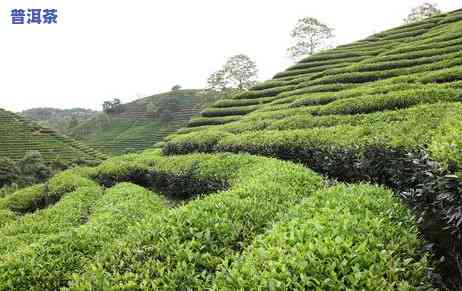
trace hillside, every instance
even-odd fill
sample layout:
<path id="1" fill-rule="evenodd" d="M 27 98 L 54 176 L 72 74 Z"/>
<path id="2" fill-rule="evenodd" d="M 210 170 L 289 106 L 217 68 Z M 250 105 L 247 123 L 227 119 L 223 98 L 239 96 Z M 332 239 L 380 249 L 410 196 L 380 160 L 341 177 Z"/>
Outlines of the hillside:
<path id="1" fill-rule="evenodd" d="M 97 112 L 89 109 L 79 108 L 66 109 L 48 108 L 32 108 L 21 112 L 21 115 L 25 117 L 26 119 L 37 122 L 41 126 L 52 129 L 62 134 L 67 134 L 69 129 L 76 126 L 80 123 L 94 116 Z"/>
<path id="2" fill-rule="evenodd" d="M 33 122 L 31 122 L 16 114 L 0 109 L 0 157 L 7 157 L 16 160 L 20 159 L 24 156 L 26 152 L 35 150 L 41 153 L 46 161 L 50 162 L 58 159 L 64 162 L 70 162 L 80 160 L 86 160 L 91 161 L 102 160 L 107 157 L 93 149 L 65 136 L 61 135 L 50 129 L 44 128 Z"/>
<path id="3" fill-rule="evenodd" d="M 161 148 L 112 158 L 93 168 L 76 168 L 60 173 L 44 184 L 21 190 L 0 200 L 0 233 L 4 238 L 0 247 L 0 290 L 57 290 L 61 288 L 68 290 L 431 290 L 433 286 L 445 290 L 460 290 L 462 286 L 461 256 L 462 192 L 462 9 L 386 31 L 357 42 L 310 56 L 275 77 L 232 99 L 220 100 L 205 110 L 184 128 L 166 138 Z"/>
<path id="4" fill-rule="evenodd" d="M 136 100 L 130 103 L 122 104 L 121 112 L 108 114 L 104 113 L 100 113 L 87 121 L 70 130 L 70 135 L 77 139 L 82 141 L 95 148 L 109 154 L 118 154 L 142 150 L 151 147 L 155 144 L 160 141 L 167 135 L 186 125 L 191 117 L 199 113 L 203 105 L 203 99 L 200 94 L 201 90 L 176 90 L 165 93 L 159 94 Z M 152 103 L 158 107 L 150 110 L 149 105 Z M 168 116 L 166 116 L 165 111 L 169 107 Z"/>

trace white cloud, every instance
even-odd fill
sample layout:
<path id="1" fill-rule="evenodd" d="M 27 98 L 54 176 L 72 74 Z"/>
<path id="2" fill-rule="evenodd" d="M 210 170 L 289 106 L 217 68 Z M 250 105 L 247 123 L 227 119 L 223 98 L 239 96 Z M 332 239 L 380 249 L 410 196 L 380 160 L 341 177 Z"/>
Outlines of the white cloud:
<path id="1" fill-rule="evenodd" d="M 329 0 L 309 1 L 305 0 L 255 1 L 237 0 L 233 1 L 215 0 L 188 1 L 184 0 L 157 1 L 141 0 L 124 1 L 56 0 L 5 0 L 0 2 L 0 37 L 2 45 L 0 52 L 0 107 L 15 111 L 41 106 L 65 108 L 80 106 L 98 109 L 103 100 L 117 97 L 126 102 L 137 98 L 137 94 L 148 95 L 167 90 L 175 84 L 180 84 L 185 88 L 198 88 L 203 86 L 208 75 L 222 65 L 228 57 L 238 53 L 244 53 L 256 60 L 260 73 L 260 79 L 267 79 L 291 64 L 284 51 L 289 45 L 289 32 L 297 19 L 306 16 L 313 16 L 335 28 L 338 43 L 346 43 L 363 38 L 371 34 L 400 24 L 411 8 L 423 2 L 419 0 L 355 1 Z M 11 25 L 9 16 L 10 10 L 16 8 L 55 8 L 59 10 L 59 23 L 55 25 Z M 461 8 L 457 1 L 441 0 L 436 1 L 441 9 L 447 11 Z"/>

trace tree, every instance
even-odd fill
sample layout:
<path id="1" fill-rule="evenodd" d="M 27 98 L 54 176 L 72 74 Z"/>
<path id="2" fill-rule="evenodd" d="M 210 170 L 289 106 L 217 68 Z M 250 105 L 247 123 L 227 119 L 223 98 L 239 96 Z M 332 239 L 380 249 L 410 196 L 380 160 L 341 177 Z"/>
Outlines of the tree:
<path id="1" fill-rule="evenodd" d="M 16 182 L 19 176 L 19 172 L 15 162 L 10 159 L 5 157 L 1 157 L 0 160 L 0 188 L 7 185 L 11 185 L 12 183 Z"/>
<path id="2" fill-rule="evenodd" d="M 174 85 L 171 90 L 172 91 L 176 91 L 181 89 L 182 87 L 181 86 L 177 84 L 178 85 Z"/>
<path id="3" fill-rule="evenodd" d="M 218 92 L 222 92 L 226 91 L 228 87 L 228 83 L 226 79 L 225 78 L 225 73 L 224 69 L 220 69 L 209 76 L 207 80 L 207 89 L 213 91 Z"/>
<path id="4" fill-rule="evenodd" d="M 318 51 L 327 47 L 327 41 L 333 37 L 333 29 L 322 23 L 316 19 L 311 17 L 304 17 L 306 18 L 299 19 L 295 27 L 291 32 L 291 36 L 296 43 L 287 50 L 292 58 L 297 59 L 307 55 L 311 55 Z"/>
<path id="5" fill-rule="evenodd" d="M 257 72 L 258 72 L 256 63 L 250 59 L 247 55 L 239 54 L 228 59 L 224 66 L 219 70 L 210 75 L 207 81 L 207 89 L 220 93 L 227 93 L 233 90 L 246 90 L 256 84 Z"/>
<path id="6" fill-rule="evenodd" d="M 122 112 L 122 108 L 120 99 L 116 98 L 112 99 L 114 100 L 108 101 L 104 101 L 103 106 L 103 111 L 106 113 L 118 113 Z"/>
<path id="7" fill-rule="evenodd" d="M 426 2 L 421 5 L 412 9 L 410 14 L 404 19 L 404 22 L 408 24 L 423 20 L 430 17 L 441 13 L 441 10 L 438 9 L 436 4 L 428 3 L 430 2 Z"/>
<path id="8" fill-rule="evenodd" d="M 19 169 L 20 174 L 25 184 L 31 184 L 44 181 L 50 177 L 52 173 L 51 169 L 46 165 L 44 160 L 40 152 L 36 151 L 28 151 L 25 155 L 21 160 L 19 160 L 17 164 Z"/>
<path id="9" fill-rule="evenodd" d="M 248 89 L 256 84 L 257 70 L 256 63 L 252 61 L 249 57 L 243 54 L 240 54 L 229 58 L 224 67 L 225 76 L 225 80 L 227 80 L 231 87 L 240 90 L 244 90 Z"/>

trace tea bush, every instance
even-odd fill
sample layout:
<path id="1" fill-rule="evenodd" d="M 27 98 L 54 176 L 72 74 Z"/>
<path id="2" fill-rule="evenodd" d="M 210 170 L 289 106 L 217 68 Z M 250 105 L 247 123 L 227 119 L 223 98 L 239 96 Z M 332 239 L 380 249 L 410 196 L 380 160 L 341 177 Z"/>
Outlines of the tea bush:
<path id="1" fill-rule="evenodd" d="M 178 158 L 183 162 L 188 158 L 198 162 L 210 158 L 220 168 L 227 167 L 234 177 L 229 180 L 229 190 L 209 195 L 172 210 L 168 215 L 145 222 L 140 228 L 144 230 L 133 235 L 129 235 L 98 258 L 83 276 L 76 276 L 72 289 L 78 290 L 94 288 L 98 289 L 113 288 L 135 288 L 139 286 L 149 289 L 203 289 L 210 285 L 219 266 L 227 260 L 227 256 L 237 256 L 241 250 L 250 244 L 256 235 L 261 234 L 284 215 L 287 209 L 322 186 L 321 178 L 303 167 L 280 161 L 241 155 L 221 155 L 217 157 L 205 155 Z M 210 167 L 200 167 L 204 170 L 210 171 Z"/>
<path id="2" fill-rule="evenodd" d="M 339 185 L 329 189 L 319 191 L 304 200 L 290 211 L 286 219 L 278 223 L 268 233 L 258 237 L 249 248 L 244 251 L 243 255 L 230 266 L 226 266 L 220 271 L 214 284 L 214 290 L 306 290 L 310 289 L 329 290 L 406 290 L 430 288 L 427 276 L 427 261 L 421 250 L 422 242 L 418 240 L 417 230 L 414 224 L 412 215 L 394 198 L 392 193 L 381 188 L 366 185 L 350 186 Z"/>
<path id="3" fill-rule="evenodd" d="M 99 252 L 103 250 L 111 242 L 128 232 L 147 216 L 163 215 L 165 208 L 165 201 L 158 196 L 140 187 L 126 183 L 121 183 L 113 188 L 109 189 L 96 203 L 87 223 L 79 227 L 52 235 L 36 241 L 27 247 L 17 249 L 4 258 L 0 263 L 0 289 L 29 290 L 56 290 L 66 286 L 71 274 L 81 272 L 83 267 Z"/>

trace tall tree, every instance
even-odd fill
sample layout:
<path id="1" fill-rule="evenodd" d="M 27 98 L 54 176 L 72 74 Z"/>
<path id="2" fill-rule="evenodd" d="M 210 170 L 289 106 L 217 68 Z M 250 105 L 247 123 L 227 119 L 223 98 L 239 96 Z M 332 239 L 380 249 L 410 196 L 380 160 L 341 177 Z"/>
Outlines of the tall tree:
<path id="1" fill-rule="evenodd" d="M 256 84 L 258 70 L 255 62 L 250 59 L 247 55 L 240 54 L 229 58 L 223 67 L 219 70 L 210 75 L 207 81 L 207 89 L 221 93 L 227 93 L 233 90 L 246 90 Z"/>
<path id="2" fill-rule="evenodd" d="M 225 76 L 226 75 L 224 69 L 220 69 L 209 76 L 207 80 L 207 89 L 212 91 L 219 92 L 225 92 L 228 87 L 228 83 Z"/>
<path id="3" fill-rule="evenodd" d="M 244 90 L 248 89 L 256 84 L 257 70 L 256 63 L 250 59 L 247 55 L 241 54 L 229 58 L 224 67 L 225 76 L 232 88 L 236 88 L 239 90 Z"/>
<path id="4" fill-rule="evenodd" d="M 423 3 L 423 4 L 412 9 L 410 13 L 404 20 L 404 22 L 408 24 L 416 22 L 430 17 L 441 13 L 441 9 L 440 11 L 436 6 L 437 5 L 427 2 Z"/>
<path id="5" fill-rule="evenodd" d="M 304 17 L 306 18 L 299 19 L 295 27 L 290 34 L 294 41 L 294 45 L 289 48 L 288 51 L 291 57 L 295 59 L 299 59 L 305 56 L 314 54 L 315 52 L 327 47 L 327 41 L 333 37 L 333 29 L 314 18 L 310 17 Z"/>
<path id="6" fill-rule="evenodd" d="M 120 99 L 116 98 L 115 98 L 111 101 L 104 101 L 103 106 L 103 111 L 106 113 L 118 113 L 122 112 L 122 108 Z"/>
<path id="7" fill-rule="evenodd" d="M 172 91 L 180 90 L 182 88 L 181 85 L 177 84 L 175 85 L 171 88 L 171 92 Z"/>

